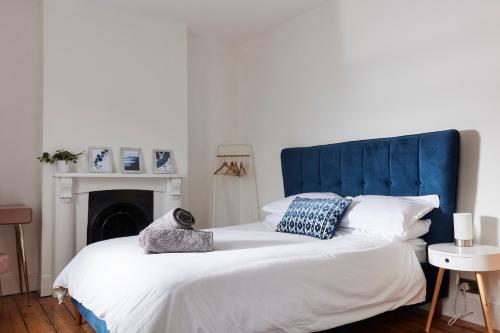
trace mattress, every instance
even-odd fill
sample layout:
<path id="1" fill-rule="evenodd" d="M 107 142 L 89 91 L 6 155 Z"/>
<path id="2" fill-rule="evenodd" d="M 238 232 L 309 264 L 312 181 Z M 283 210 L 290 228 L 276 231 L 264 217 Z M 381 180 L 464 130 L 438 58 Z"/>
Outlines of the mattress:
<path id="1" fill-rule="evenodd" d="M 427 243 L 422 239 L 418 238 L 416 239 L 407 241 L 407 242 L 411 247 L 418 261 L 422 264 L 427 263 Z"/>
<path id="2" fill-rule="evenodd" d="M 332 240 L 321 240 L 304 236 L 279 233 L 270 230 L 260 222 L 246 225 L 214 229 L 214 241 L 215 251 L 207 253 L 178 253 L 147 255 L 137 246 L 137 237 L 120 238 L 95 243 L 86 247 L 68 264 L 55 281 L 54 288 L 67 290 L 75 301 L 97 319 L 104 321 L 109 332 L 299 332 L 324 330 L 367 318 L 404 305 L 424 302 L 426 282 L 422 270 L 411 245 L 406 242 L 390 242 L 378 236 L 340 228 Z"/>

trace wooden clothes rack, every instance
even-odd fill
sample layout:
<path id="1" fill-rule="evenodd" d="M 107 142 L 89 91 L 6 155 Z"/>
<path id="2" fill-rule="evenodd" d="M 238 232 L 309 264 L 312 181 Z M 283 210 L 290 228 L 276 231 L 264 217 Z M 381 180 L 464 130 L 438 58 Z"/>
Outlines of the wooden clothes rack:
<path id="1" fill-rule="evenodd" d="M 226 144 L 217 146 L 215 158 L 215 166 L 212 173 L 214 175 L 213 186 L 213 202 L 212 223 L 212 227 L 215 227 L 217 208 L 218 208 L 217 195 L 218 188 L 217 183 L 219 182 L 228 181 L 229 179 L 220 176 L 238 176 L 240 184 L 250 181 L 253 185 L 253 189 L 249 190 L 254 194 L 256 214 L 255 216 L 260 220 L 260 210 L 258 206 L 259 201 L 258 196 L 256 180 L 256 174 L 254 165 L 253 150 L 252 146 L 249 144 Z M 237 195 L 241 197 L 241 186 L 240 191 Z M 241 210 L 240 213 L 240 217 L 239 222 L 241 222 Z"/>

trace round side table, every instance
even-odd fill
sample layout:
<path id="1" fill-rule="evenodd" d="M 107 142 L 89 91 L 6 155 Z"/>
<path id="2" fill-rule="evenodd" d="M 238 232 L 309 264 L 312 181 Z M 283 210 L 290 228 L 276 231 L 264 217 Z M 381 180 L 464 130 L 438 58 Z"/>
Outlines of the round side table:
<path id="1" fill-rule="evenodd" d="M 429 332 L 434 314 L 445 269 L 459 271 L 465 271 L 474 272 L 477 280 L 485 323 L 488 333 L 493 333 L 493 323 L 488 302 L 485 280 L 485 272 L 500 270 L 500 247 L 485 245 L 475 245 L 472 247 L 458 247 L 451 243 L 443 243 L 429 246 L 428 251 L 428 259 L 429 263 L 439 268 L 431 305 L 426 326 L 425 331 Z"/>

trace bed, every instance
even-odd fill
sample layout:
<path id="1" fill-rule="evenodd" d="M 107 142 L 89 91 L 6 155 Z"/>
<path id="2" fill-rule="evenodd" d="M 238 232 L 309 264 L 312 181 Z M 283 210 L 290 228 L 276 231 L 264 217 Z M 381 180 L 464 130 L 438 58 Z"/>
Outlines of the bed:
<path id="1" fill-rule="evenodd" d="M 324 330 L 367 318 L 406 305 L 423 303 L 433 287 L 436 271 L 428 264 L 419 262 L 408 242 L 390 242 L 376 235 L 353 230 L 339 229 L 333 239 L 325 241 L 303 236 L 272 232 L 260 223 L 214 229 L 215 252 L 201 254 L 189 253 L 145 255 L 137 245 L 137 237 L 120 238 L 96 243 L 84 248 L 61 273 L 54 284 L 54 288 L 66 288 L 80 312 L 97 332 L 303 332 Z M 452 215 L 456 207 L 459 155 L 459 133 L 454 130 L 390 138 L 359 141 L 312 147 L 283 149 L 281 156 L 285 196 L 307 192 L 334 192 L 348 197 L 361 194 L 410 195 L 439 194 L 441 206 L 429 214 L 433 222 L 425 241 L 429 244 L 451 241 L 453 236 Z"/>

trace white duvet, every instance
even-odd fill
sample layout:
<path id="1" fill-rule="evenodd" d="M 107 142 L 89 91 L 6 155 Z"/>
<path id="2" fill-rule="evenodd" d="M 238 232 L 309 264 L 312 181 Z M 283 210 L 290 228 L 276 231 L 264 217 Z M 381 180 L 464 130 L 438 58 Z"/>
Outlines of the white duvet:
<path id="1" fill-rule="evenodd" d="M 146 255 L 138 245 L 136 237 L 120 238 L 96 243 L 86 247 L 68 264 L 55 281 L 54 288 L 67 288 L 70 295 L 106 322 L 110 332 L 176 332 L 309 332 L 327 329 L 363 319 L 404 305 L 422 302 L 425 298 L 426 281 L 420 265 L 410 245 L 404 242 L 389 242 L 380 237 L 357 231 L 340 228 L 332 240 L 321 240 L 309 237 L 272 232 L 260 222 L 241 226 L 214 229 L 214 253 L 181 253 Z"/>

